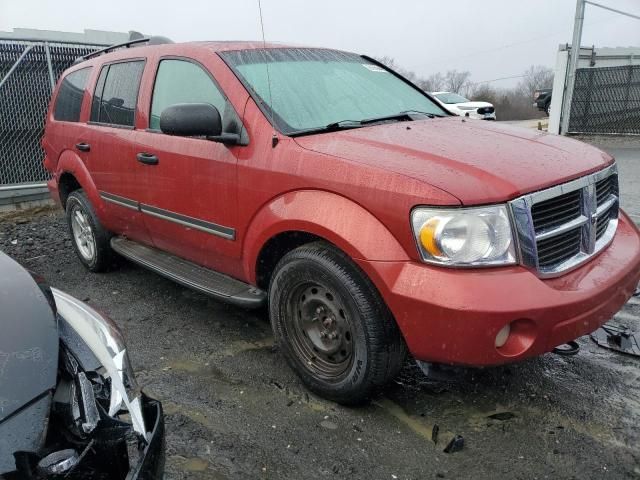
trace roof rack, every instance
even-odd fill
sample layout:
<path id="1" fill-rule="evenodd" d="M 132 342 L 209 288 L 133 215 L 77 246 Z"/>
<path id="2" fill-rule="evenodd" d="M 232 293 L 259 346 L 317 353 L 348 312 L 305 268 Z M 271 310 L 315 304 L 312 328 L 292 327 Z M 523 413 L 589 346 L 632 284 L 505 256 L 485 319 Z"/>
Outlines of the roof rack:
<path id="1" fill-rule="evenodd" d="M 79 57 L 74 61 L 74 65 L 87 60 L 113 51 L 120 48 L 129 48 L 132 46 L 143 43 L 147 43 L 150 45 L 156 45 L 174 43 L 173 41 L 166 37 L 160 36 L 153 36 L 149 37 L 146 37 L 134 39 L 123 43 L 111 45 L 111 46 L 98 50 L 83 56 Z"/>

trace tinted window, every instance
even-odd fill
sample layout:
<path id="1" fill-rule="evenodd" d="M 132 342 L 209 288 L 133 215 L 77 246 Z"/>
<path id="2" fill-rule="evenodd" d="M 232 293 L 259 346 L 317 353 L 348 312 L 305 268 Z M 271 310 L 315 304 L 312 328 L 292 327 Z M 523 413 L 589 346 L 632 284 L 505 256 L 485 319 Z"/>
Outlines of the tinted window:
<path id="1" fill-rule="evenodd" d="M 91 69 L 85 68 L 73 72 L 65 76 L 60 86 L 56 100 L 54 111 L 54 118 L 57 120 L 75 122 L 79 121 L 84 91 L 87 79 Z"/>
<path id="2" fill-rule="evenodd" d="M 96 88 L 92 104 L 91 120 L 96 122 L 124 126 L 133 126 L 138 93 L 141 78 L 144 67 L 144 61 L 133 61 L 113 64 L 103 67 Z"/>
<path id="3" fill-rule="evenodd" d="M 226 104 L 226 99 L 206 71 L 199 66 L 191 62 L 179 60 L 162 60 L 159 65 L 154 87 L 149 128 L 154 129 L 160 129 L 160 116 L 163 110 L 172 105 L 180 103 L 208 103 L 216 107 L 223 116 Z"/>
<path id="4" fill-rule="evenodd" d="M 92 106 L 91 110 L 90 121 L 95 122 L 99 122 L 100 107 L 101 99 L 105 81 L 109 69 L 109 65 L 102 67 L 94 92 L 92 99 Z"/>

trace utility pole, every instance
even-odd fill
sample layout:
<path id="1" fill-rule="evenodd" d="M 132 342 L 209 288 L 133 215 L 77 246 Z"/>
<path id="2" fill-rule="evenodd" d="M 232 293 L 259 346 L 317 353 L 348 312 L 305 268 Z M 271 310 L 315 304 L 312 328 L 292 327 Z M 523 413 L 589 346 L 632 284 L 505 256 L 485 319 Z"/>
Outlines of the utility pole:
<path id="1" fill-rule="evenodd" d="M 566 135 L 569 127 L 570 113 L 571 106 L 575 83 L 576 72 L 578 65 L 579 59 L 583 25 L 585 10 L 585 0 L 577 0 L 575 17 L 573 35 L 570 53 L 570 60 L 567 75 L 566 86 L 564 94 L 561 115 L 561 134 Z"/>

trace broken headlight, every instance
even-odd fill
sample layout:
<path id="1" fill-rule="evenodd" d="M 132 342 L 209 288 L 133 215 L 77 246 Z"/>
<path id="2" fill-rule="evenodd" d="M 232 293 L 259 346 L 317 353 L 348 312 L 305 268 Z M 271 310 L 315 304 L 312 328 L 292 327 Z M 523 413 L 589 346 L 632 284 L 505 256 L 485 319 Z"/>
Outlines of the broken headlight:
<path id="1" fill-rule="evenodd" d="M 145 427 L 141 406 L 141 394 L 136 382 L 124 341 L 118 328 L 113 321 L 100 314 L 86 304 L 67 294 L 56 289 L 52 289 L 59 315 L 63 317 L 84 342 L 101 365 L 103 370 L 98 373 L 108 382 L 109 392 L 108 416 L 114 417 L 123 410 L 128 411 L 133 429 L 147 441 L 147 431 Z"/>

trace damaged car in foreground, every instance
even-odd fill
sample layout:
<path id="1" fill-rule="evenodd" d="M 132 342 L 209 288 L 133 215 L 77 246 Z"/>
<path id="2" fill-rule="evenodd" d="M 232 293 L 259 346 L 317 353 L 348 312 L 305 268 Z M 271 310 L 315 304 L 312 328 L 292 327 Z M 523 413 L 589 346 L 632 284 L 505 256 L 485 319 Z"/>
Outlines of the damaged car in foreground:
<path id="1" fill-rule="evenodd" d="M 161 404 L 145 396 L 137 386 L 121 333 L 113 322 L 84 303 L 65 293 L 49 287 L 42 278 L 28 272 L 0 251 L 0 418 L 0 478 L 13 479 L 83 478 L 102 479 L 161 479 L 164 466 L 164 422 Z"/>

